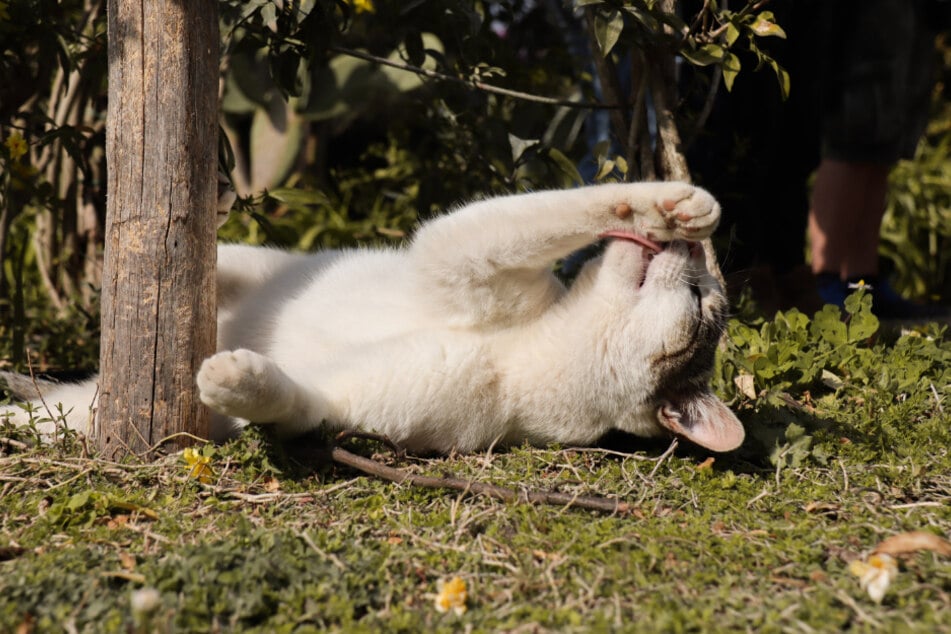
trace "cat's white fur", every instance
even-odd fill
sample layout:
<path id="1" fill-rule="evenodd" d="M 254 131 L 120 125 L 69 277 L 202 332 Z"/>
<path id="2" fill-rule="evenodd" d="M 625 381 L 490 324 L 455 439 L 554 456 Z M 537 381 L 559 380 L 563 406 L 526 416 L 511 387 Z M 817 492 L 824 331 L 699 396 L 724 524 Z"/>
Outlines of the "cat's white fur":
<path id="1" fill-rule="evenodd" d="M 706 387 L 715 339 L 722 330 L 724 298 L 695 241 L 709 237 L 719 220 L 720 207 L 706 191 L 680 182 L 605 185 L 483 199 L 423 225 L 406 249 L 338 251 L 307 255 L 240 245 L 221 246 L 218 254 L 219 352 L 204 362 L 196 378 L 202 401 L 215 411 L 214 436 L 224 439 L 249 422 L 272 424 L 287 437 L 325 425 L 382 433 L 412 451 L 472 451 L 497 443 L 590 444 L 612 428 L 650 437 L 672 431 L 714 450 L 732 450 L 743 440 L 743 427 Z M 553 262 L 605 234 L 615 234 L 603 256 L 587 264 L 569 290 L 551 272 Z M 93 383 L 59 387 L 44 396 L 47 403 L 64 402 L 69 426 L 84 428 L 95 387 Z M 654 256 L 634 234 L 670 244 Z M 23 422 L 23 414 L 7 407 L 0 412 Z"/>

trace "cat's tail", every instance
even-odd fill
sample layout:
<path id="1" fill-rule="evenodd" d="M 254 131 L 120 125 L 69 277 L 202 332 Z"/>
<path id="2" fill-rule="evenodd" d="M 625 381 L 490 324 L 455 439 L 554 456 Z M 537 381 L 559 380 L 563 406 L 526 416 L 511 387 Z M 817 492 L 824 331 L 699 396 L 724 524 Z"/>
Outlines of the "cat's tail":
<path id="1" fill-rule="evenodd" d="M 0 406 L 0 423 L 6 421 L 17 426 L 33 426 L 45 440 L 53 439 L 57 433 L 65 428 L 89 435 L 92 429 L 92 418 L 95 410 L 98 393 L 96 377 L 80 383 L 61 383 L 0 371 L 0 388 L 13 396 L 14 404 Z"/>

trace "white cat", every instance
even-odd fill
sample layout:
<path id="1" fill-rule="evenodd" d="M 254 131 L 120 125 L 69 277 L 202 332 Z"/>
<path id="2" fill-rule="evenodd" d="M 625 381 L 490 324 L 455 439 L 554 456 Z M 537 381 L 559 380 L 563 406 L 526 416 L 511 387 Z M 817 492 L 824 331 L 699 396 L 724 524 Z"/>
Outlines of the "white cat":
<path id="1" fill-rule="evenodd" d="M 715 350 L 725 324 L 726 301 L 720 286 L 707 270 L 699 241 L 711 235 L 721 215 L 718 204 L 708 192 L 680 182 L 603 185 L 485 199 L 423 225 L 406 249 L 335 251 L 307 255 L 235 244 L 218 248 L 219 352 L 204 362 L 196 378 L 202 401 L 216 412 L 214 436 L 225 439 L 249 422 L 273 424 L 280 435 L 289 436 L 321 427 L 379 432 L 411 451 L 474 451 L 493 444 L 590 444 L 612 428 L 650 437 L 673 432 L 715 452 L 735 449 L 745 437 L 742 425 L 707 387 Z M 554 261 L 603 237 L 611 239 L 602 257 L 588 263 L 568 290 L 551 273 Z M 47 403 L 64 402 L 70 426 L 83 427 L 95 387 L 93 383 L 59 387 L 44 395 Z"/>

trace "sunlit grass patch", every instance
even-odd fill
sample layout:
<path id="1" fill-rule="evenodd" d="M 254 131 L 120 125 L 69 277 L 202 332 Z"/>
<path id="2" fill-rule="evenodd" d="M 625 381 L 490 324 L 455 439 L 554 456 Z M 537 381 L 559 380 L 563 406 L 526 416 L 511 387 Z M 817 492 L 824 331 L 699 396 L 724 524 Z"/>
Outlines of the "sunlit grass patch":
<path id="1" fill-rule="evenodd" d="M 951 433 L 945 400 L 951 389 L 951 346 L 940 331 L 835 344 L 799 318 L 785 316 L 785 325 L 755 324 L 768 363 L 751 366 L 754 390 L 723 391 L 748 428 L 749 442 L 728 456 L 615 435 L 604 448 L 506 448 L 475 455 L 428 458 L 395 456 L 384 444 L 355 440 L 348 448 L 390 466 L 433 477 L 455 476 L 505 487 L 613 497 L 626 502 L 622 513 L 501 502 L 484 496 L 380 481 L 332 462 L 325 438 L 283 449 L 255 428 L 233 442 L 147 463 L 98 461 L 76 438 L 37 447 L 7 427 L 0 442 L 0 631 L 18 629 L 124 632 L 148 622 L 149 631 L 504 631 L 522 628 L 533 631 L 946 631 L 951 618 L 951 559 L 942 549 L 951 530 Z M 861 579 L 885 555 L 896 561 L 882 595 L 870 596 Z M 750 362 L 750 347 L 726 346 L 717 379 Z M 805 374 L 795 369 L 809 355 L 837 380 L 816 371 Z M 790 358 L 791 369 L 772 372 Z"/>

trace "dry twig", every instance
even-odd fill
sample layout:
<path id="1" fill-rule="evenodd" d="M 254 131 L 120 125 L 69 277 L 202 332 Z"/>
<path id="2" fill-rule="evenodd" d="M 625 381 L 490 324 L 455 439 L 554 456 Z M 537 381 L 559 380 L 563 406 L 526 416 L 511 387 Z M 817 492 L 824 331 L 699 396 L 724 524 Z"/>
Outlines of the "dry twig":
<path id="1" fill-rule="evenodd" d="M 383 441 L 391 448 L 398 448 L 394 443 L 377 435 L 354 432 L 345 432 L 338 437 L 330 452 L 334 462 L 356 469 L 366 474 L 399 484 L 405 483 L 424 488 L 446 489 L 487 496 L 508 502 L 519 502 L 538 505 L 546 504 L 611 513 L 627 513 L 632 509 L 629 504 L 618 500 L 597 496 L 574 495 L 565 493 L 531 490 L 520 491 L 483 482 L 452 477 L 435 477 L 416 474 L 388 466 L 374 460 L 354 454 L 339 446 L 339 441 L 354 437 Z"/>

